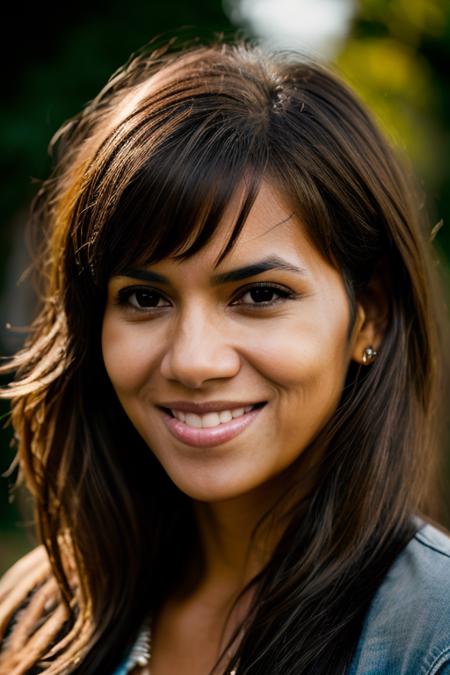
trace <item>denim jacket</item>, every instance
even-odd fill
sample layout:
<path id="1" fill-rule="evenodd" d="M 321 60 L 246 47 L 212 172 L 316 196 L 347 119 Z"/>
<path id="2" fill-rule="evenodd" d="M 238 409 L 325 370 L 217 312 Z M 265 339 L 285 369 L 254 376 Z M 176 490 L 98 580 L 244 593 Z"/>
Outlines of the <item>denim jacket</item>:
<path id="1" fill-rule="evenodd" d="M 431 525 L 417 519 L 420 529 L 393 563 L 373 599 L 364 623 L 360 639 L 348 675 L 450 675 L 450 537 Z"/>
<path id="2" fill-rule="evenodd" d="M 450 537 L 421 519 L 416 518 L 418 531 L 395 560 L 373 598 L 364 622 L 358 644 L 347 675 L 450 675 Z M 113 675 L 126 675 L 126 670 L 123 664 L 114 671 Z"/>

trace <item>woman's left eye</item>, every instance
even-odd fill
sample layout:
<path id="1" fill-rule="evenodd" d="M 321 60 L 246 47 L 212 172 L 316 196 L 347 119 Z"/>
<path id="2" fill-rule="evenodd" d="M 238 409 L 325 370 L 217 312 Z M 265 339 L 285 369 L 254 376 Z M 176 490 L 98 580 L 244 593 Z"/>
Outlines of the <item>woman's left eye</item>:
<path id="1" fill-rule="evenodd" d="M 287 288 L 260 282 L 240 291 L 238 298 L 244 298 L 247 296 L 252 301 L 246 301 L 237 304 L 241 304 L 253 306 L 272 306 L 287 299 L 296 297 L 297 294 Z M 275 300 L 276 301 L 269 299 L 275 295 L 277 296 Z M 235 301 L 231 304 L 236 304 Z"/>

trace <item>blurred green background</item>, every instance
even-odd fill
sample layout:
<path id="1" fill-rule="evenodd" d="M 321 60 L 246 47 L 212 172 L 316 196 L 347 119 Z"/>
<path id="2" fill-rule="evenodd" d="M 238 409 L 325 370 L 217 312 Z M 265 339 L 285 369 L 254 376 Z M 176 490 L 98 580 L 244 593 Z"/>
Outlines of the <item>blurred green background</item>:
<path id="1" fill-rule="evenodd" d="M 76 6 L 60 4 L 59 8 L 39 5 L 12 9 L 9 25 L 20 26 L 20 42 L 3 40 L 3 103 L 0 122 L 0 163 L 2 178 L 0 236 L 0 354 L 9 355 L 19 346 L 24 334 L 6 329 L 7 322 L 24 327 L 32 317 L 33 297 L 26 282 L 18 282 L 29 261 L 23 231 L 30 200 L 51 167 L 46 145 L 57 128 L 95 95 L 115 69 L 157 34 L 170 37 L 180 31 L 183 36 L 212 37 L 214 33 L 255 36 L 281 46 L 292 46 L 332 62 L 369 105 L 380 124 L 400 153 L 409 157 L 423 193 L 424 208 L 429 215 L 430 228 L 443 221 L 434 244 L 444 280 L 450 268 L 450 130 L 450 1 L 439 0 L 297 0 L 297 4 L 283 0 L 200 0 L 160 2 L 104 2 L 79 0 Z M 29 501 L 23 492 L 11 494 L 16 470 L 0 479 L 0 573 L 34 544 Z M 10 426 L 0 432 L 0 473 L 6 473 L 13 458 Z M 0 416 L 7 421 L 8 405 L 0 401 Z M 443 517 L 449 527 L 450 512 Z"/>

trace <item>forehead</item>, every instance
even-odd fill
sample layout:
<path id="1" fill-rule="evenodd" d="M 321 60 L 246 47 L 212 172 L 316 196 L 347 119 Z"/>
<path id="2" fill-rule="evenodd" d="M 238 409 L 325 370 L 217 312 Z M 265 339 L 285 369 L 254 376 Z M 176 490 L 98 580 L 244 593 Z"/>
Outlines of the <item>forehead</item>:
<path id="1" fill-rule="evenodd" d="M 196 270 L 198 274 L 215 269 L 230 269 L 240 264 L 256 262 L 275 254 L 289 262 L 302 267 L 308 273 L 312 275 L 325 267 L 332 269 L 311 241 L 305 227 L 285 197 L 268 180 L 263 180 L 259 192 L 245 222 L 242 230 L 234 246 L 217 268 L 216 262 L 230 237 L 242 199 L 242 190 L 237 190 L 230 202 L 222 219 L 211 241 L 193 256 L 181 262 L 174 260 L 171 256 L 160 261 L 154 266 L 180 267 L 185 271 L 189 269 Z M 192 240 L 188 240 L 185 249 L 189 247 Z M 195 238 L 195 231 L 191 238 Z"/>

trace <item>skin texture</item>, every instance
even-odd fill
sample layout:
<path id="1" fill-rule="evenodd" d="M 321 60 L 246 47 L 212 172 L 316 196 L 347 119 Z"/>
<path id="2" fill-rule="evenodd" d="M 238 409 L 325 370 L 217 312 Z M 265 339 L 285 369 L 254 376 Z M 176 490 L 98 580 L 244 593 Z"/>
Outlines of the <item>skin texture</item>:
<path id="1" fill-rule="evenodd" d="M 171 288 L 122 277 L 111 278 L 103 324 L 102 343 L 105 366 L 117 394 L 128 416 L 178 487 L 195 499 L 212 502 L 237 496 L 264 485 L 294 461 L 332 414 L 340 397 L 347 368 L 351 357 L 359 358 L 363 347 L 356 336 L 349 347 L 346 337 L 350 317 L 348 300 L 339 273 L 324 261 L 308 241 L 300 224 L 268 185 L 264 185 L 235 248 L 216 271 L 212 264 L 230 230 L 223 224 L 223 234 L 192 258 L 182 263 L 166 260 L 152 266 L 153 270 L 170 277 Z M 250 402 L 269 401 L 255 422 L 236 438 L 214 448 L 192 448 L 173 438 L 164 425 L 160 412 L 154 405 L 172 399 L 201 401 L 219 399 Z M 217 272 L 258 261 L 274 253 L 305 270 L 304 276 L 288 271 L 269 271 L 249 279 L 215 288 L 209 285 L 209 277 Z M 265 292 L 272 307 L 258 303 L 248 291 L 238 296 L 238 291 L 248 284 L 262 281 L 280 284 L 296 293 L 298 297 L 283 299 Z M 113 303 L 117 292 L 127 286 L 147 285 L 165 295 L 155 296 L 155 308 L 134 309 L 143 296 L 130 296 L 127 308 Z"/>
<path id="2" fill-rule="evenodd" d="M 249 535 L 258 518 L 286 488 L 286 470 L 299 458 L 335 410 L 341 393 L 350 360 L 361 362 L 364 347 L 379 345 L 372 303 L 359 307 L 350 343 L 347 338 L 351 311 L 342 278 L 308 241 L 304 228 L 275 189 L 267 181 L 262 187 L 236 245 L 217 269 L 212 268 L 230 233 L 239 199 L 235 197 L 213 240 L 195 256 L 181 263 L 166 258 L 150 268 L 170 278 L 170 287 L 119 276 L 110 279 L 103 324 L 102 345 L 105 367 L 125 412 L 175 484 L 194 500 L 205 560 L 205 576 L 192 595 L 170 599 L 158 618 L 151 672 L 208 673 L 221 643 L 219 626 L 234 592 L 258 570 L 274 544 L 270 537 L 248 554 Z M 193 448 L 175 439 L 167 429 L 156 405 L 175 399 L 202 401 L 223 399 L 247 402 L 269 401 L 256 420 L 235 438 L 214 448 Z M 254 277 L 215 287 L 209 284 L 211 275 L 262 260 L 273 254 L 305 270 L 303 274 L 272 269 Z M 116 303 L 119 289 L 147 285 L 161 294 L 153 296 L 156 308 L 138 308 L 143 296 L 129 295 L 127 306 Z M 263 304 L 247 287 L 256 282 L 275 283 L 296 294 L 287 300 L 266 290 L 264 296 L 270 304 Z M 199 642 L 206 633 L 208 644 Z"/>

